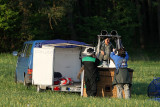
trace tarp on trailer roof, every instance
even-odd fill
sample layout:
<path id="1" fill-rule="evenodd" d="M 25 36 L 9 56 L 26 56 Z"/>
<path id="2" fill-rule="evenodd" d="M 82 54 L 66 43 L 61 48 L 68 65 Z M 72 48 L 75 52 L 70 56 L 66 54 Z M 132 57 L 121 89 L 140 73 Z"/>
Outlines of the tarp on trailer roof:
<path id="1" fill-rule="evenodd" d="M 89 45 L 83 42 L 76 41 L 72 40 L 65 40 L 58 39 L 54 40 L 49 40 L 42 42 L 42 45 L 53 44 L 61 44 L 66 43 L 71 45 L 60 46 L 56 46 L 56 47 L 63 48 L 74 48 L 78 46 L 78 45 L 82 45 L 89 46 Z"/>

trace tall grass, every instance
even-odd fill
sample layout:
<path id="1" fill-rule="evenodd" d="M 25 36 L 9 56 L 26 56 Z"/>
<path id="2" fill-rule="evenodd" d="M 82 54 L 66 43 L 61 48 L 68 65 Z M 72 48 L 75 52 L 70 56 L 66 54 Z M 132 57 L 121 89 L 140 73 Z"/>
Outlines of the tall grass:
<path id="1" fill-rule="evenodd" d="M 68 107 L 79 107 L 83 106 L 88 107 L 97 107 L 95 106 L 104 107 L 115 107 L 119 106 L 130 107 L 151 107 L 149 106 L 159 107 L 160 103 L 160 102 L 150 100 L 147 95 L 147 88 L 149 84 L 153 79 L 155 77 L 156 77 L 160 76 L 160 59 L 155 61 L 145 60 L 146 59 L 136 61 L 135 58 L 133 61 L 131 57 L 131 59 L 128 63 L 129 67 L 133 69 L 134 69 L 133 77 L 132 94 L 132 98 L 129 100 L 113 98 L 109 98 L 93 97 L 86 98 L 80 97 L 80 95 L 76 93 L 75 93 L 53 92 L 49 90 L 46 91 L 41 93 L 37 93 L 36 91 L 36 87 L 32 86 L 28 89 L 21 84 L 17 83 L 19 84 L 14 83 L 14 75 L 16 66 L 17 58 L 18 57 L 15 57 L 10 54 L 0 54 L 0 106 L 11 106 L 15 107 L 22 106 L 26 107 L 41 106 L 49 107 L 50 106 L 55 106 L 59 107 L 63 106 Z"/>

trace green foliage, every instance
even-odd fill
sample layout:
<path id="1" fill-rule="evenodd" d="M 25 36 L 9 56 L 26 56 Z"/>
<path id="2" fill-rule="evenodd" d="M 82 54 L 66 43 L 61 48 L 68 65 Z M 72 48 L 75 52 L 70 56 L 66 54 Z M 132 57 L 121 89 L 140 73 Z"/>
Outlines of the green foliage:
<path id="1" fill-rule="evenodd" d="M 28 18 L 30 27 L 28 28 L 30 36 L 31 34 L 32 36 L 31 40 L 32 39 L 39 39 L 43 40 L 44 38 L 44 40 L 52 38 L 49 36 L 53 35 L 53 30 L 51 30 L 49 25 L 47 15 L 38 13 L 35 13 L 34 15 L 33 13 L 29 19 Z M 35 26 L 32 26 L 33 25 Z"/>
<path id="2" fill-rule="evenodd" d="M 80 34 L 79 37 L 80 40 L 85 42 L 88 43 L 92 43 L 97 42 L 97 34 L 100 34 L 101 30 L 106 29 L 106 26 L 108 25 L 105 24 L 106 20 L 105 18 L 97 16 L 92 16 L 94 17 L 81 17 L 77 20 L 81 20 L 81 24 L 77 24 L 76 27 L 77 33 Z"/>
<path id="3" fill-rule="evenodd" d="M 105 97 L 107 98 L 95 97 L 91 97 L 87 98 L 81 97 L 79 93 L 52 92 L 51 90 L 47 90 L 43 92 L 39 93 L 36 92 L 36 87 L 34 86 L 29 87 L 31 88 L 27 88 L 22 84 L 18 83 L 18 84 L 14 83 L 14 75 L 16 66 L 17 58 L 18 57 L 13 56 L 10 54 L 0 54 L 0 87 L 0 106 L 30 106 L 48 106 L 46 107 L 52 106 L 65 107 L 63 106 L 70 107 L 75 107 L 79 106 L 90 107 L 95 107 L 99 106 L 106 107 L 119 107 L 123 106 L 130 107 L 150 107 L 154 106 L 155 107 L 159 107 L 159 102 L 155 101 L 151 101 L 147 96 L 147 88 L 149 84 L 153 79 L 155 77 L 159 75 L 160 75 L 160 71 L 159 73 L 160 68 L 159 66 L 160 62 L 158 60 L 157 62 L 153 61 L 145 61 L 149 59 L 145 59 L 138 61 L 133 61 L 129 60 L 128 64 L 130 68 L 134 69 L 133 76 L 133 83 L 131 91 L 131 99 L 129 100 L 113 98 Z M 136 59 L 133 56 L 132 59 Z"/>
<path id="4" fill-rule="evenodd" d="M 0 0 L 0 44 L 1 48 L 0 51 L 3 52 L 11 51 L 19 49 L 19 47 L 24 41 L 38 39 L 73 39 L 89 43 L 95 45 L 97 41 L 97 36 L 101 30 L 106 30 L 110 33 L 111 30 L 117 30 L 119 35 L 122 36 L 122 41 L 125 47 L 128 48 L 134 47 L 135 41 L 138 47 L 140 43 L 140 36 L 144 41 L 147 40 L 142 34 L 148 33 L 146 32 L 151 32 L 149 28 L 142 26 L 152 23 L 150 22 L 146 22 L 150 19 L 145 17 L 150 14 L 146 11 L 151 10 L 153 17 L 153 21 L 155 25 L 153 31 L 157 41 L 159 37 L 155 34 L 158 32 L 157 15 L 158 1 L 152 1 L 150 0 L 151 6 L 147 7 L 150 4 L 146 4 L 150 1 L 120 0 L 86 0 L 15 0 Z M 152 41 L 149 45 L 153 43 Z"/>
<path id="5" fill-rule="evenodd" d="M 0 11 L 1 9 L 0 18 L 0 38 L 1 52 L 12 51 L 16 49 L 19 49 L 21 45 L 24 41 L 35 39 L 49 39 L 53 38 L 54 34 L 53 33 L 52 26 L 53 24 L 57 24 L 57 20 L 60 20 L 64 13 L 64 9 L 62 4 L 56 2 L 56 4 L 52 1 L 47 0 L 47 1 L 32 0 L 22 1 L 20 0 L 16 1 L 12 1 L 6 0 L 8 1 L 0 1 Z M 63 1 L 65 0 L 61 0 L 61 2 Z M 54 4 L 55 6 L 53 7 Z"/>
<path id="6" fill-rule="evenodd" d="M 108 9 L 107 13 L 106 14 L 107 19 L 107 23 L 109 23 L 107 27 L 108 28 L 115 30 L 117 30 L 118 34 L 122 36 L 122 41 L 123 39 L 124 46 L 131 47 L 134 42 L 131 38 L 133 38 L 135 30 L 135 29 L 138 25 L 137 20 L 136 10 L 135 6 L 131 1 L 125 0 L 121 0 L 119 1 L 115 1 L 114 5 L 112 9 Z"/>
<path id="7" fill-rule="evenodd" d="M 92 43 L 97 41 L 97 34 L 100 34 L 101 29 L 102 30 L 106 30 L 110 33 L 113 30 L 117 30 L 119 35 L 123 36 L 122 37 L 122 41 L 124 44 L 124 46 L 130 47 L 135 42 L 131 39 L 135 34 L 135 29 L 138 25 L 137 21 L 136 8 L 134 4 L 130 1 L 126 0 L 116 1 L 108 0 L 107 3 L 107 4 L 101 1 L 102 4 L 100 4 L 95 0 L 95 2 L 93 2 L 94 7 L 91 6 L 90 8 L 95 8 L 92 10 L 90 10 L 90 13 L 94 12 L 93 15 L 85 17 L 82 17 L 78 15 L 75 18 L 75 26 L 77 34 L 80 40 L 87 42 Z M 82 11 L 81 14 L 86 13 Z M 94 14 L 98 14 L 95 16 Z"/>
<path id="8" fill-rule="evenodd" d="M 12 48 L 14 47 L 14 42 L 12 41 L 17 40 L 17 35 L 18 37 L 19 32 L 15 32 L 20 28 L 18 23 L 20 18 L 19 17 L 19 13 L 18 11 L 13 9 L 10 4 L 9 5 L 6 0 L 6 3 L 8 4 L 6 4 L 1 1 L 0 2 L 0 12 L 1 10 L 0 15 L 0 32 L 1 30 L 0 37 L 0 41 L 1 49 L 0 51 L 8 51 Z"/>
<path id="9" fill-rule="evenodd" d="M 0 16 L 0 29 L 4 29 L 4 31 L 9 30 L 10 31 L 11 30 L 12 31 L 16 26 L 16 20 L 17 22 L 19 12 L 15 12 L 15 11 L 10 9 L 10 8 L 7 7 L 7 4 L 2 4 L 4 5 L 0 5 L 0 11 L 1 9 Z"/>

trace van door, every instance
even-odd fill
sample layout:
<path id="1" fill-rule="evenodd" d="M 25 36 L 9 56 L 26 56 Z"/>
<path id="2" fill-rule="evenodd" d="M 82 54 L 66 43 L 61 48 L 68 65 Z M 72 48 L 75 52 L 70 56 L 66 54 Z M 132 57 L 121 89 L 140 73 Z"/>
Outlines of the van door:
<path id="1" fill-rule="evenodd" d="M 54 48 L 34 48 L 33 53 L 33 67 L 32 80 L 32 84 L 35 85 L 43 85 L 48 86 L 53 85 L 54 73 L 53 69 L 54 65 Z"/>
<path id="2" fill-rule="evenodd" d="M 32 45 L 32 43 L 28 44 L 27 42 L 25 45 L 24 43 L 24 46 L 18 57 L 17 65 L 16 70 L 17 81 L 20 82 L 24 82 L 24 77 L 27 72 L 28 67 L 29 57 L 31 53 Z"/>

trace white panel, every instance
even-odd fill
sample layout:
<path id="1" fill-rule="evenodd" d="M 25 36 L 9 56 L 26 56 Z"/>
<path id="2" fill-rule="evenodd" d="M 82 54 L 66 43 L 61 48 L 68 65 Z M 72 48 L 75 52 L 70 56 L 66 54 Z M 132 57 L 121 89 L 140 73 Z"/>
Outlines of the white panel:
<path id="1" fill-rule="evenodd" d="M 84 69 L 81 75 L 81 96 L 83 96 L 83 92 L 84 86 L 83 88 L 84 84 Z"/>
<path id="2" fill-rule="evenodd" d="M 50 49 L 52 48 L 47 48 L 49 49 L 45 48 L 44 49 L 42 48 L 34 48 L 33 59 L 33 69 L 32 80 L 32 84 L 37 85 L 53 85 L 53 62 L 54 48 Z"/>
<path id="3" fill-rule="evenodd" d="M 81 48 L 55 48 L 55 54 L 54 58 L 55 56 L 54 70 L 55 72 L 59 72 L 61 73 L 63 77 L 68 77 L 73 78 L 71 79 L 75 82 L 79 82 L 81 80 L 77 79 L 77 74 L 79 73 L 81 66 L 81 60 L 79 59 L 80 49 Z"/>
<path id="4" fill-rule="evenodd" d="M 111 59 L 110 61 L 109 68 L 116 68 L 116 67 L 113 61 Z"/>

